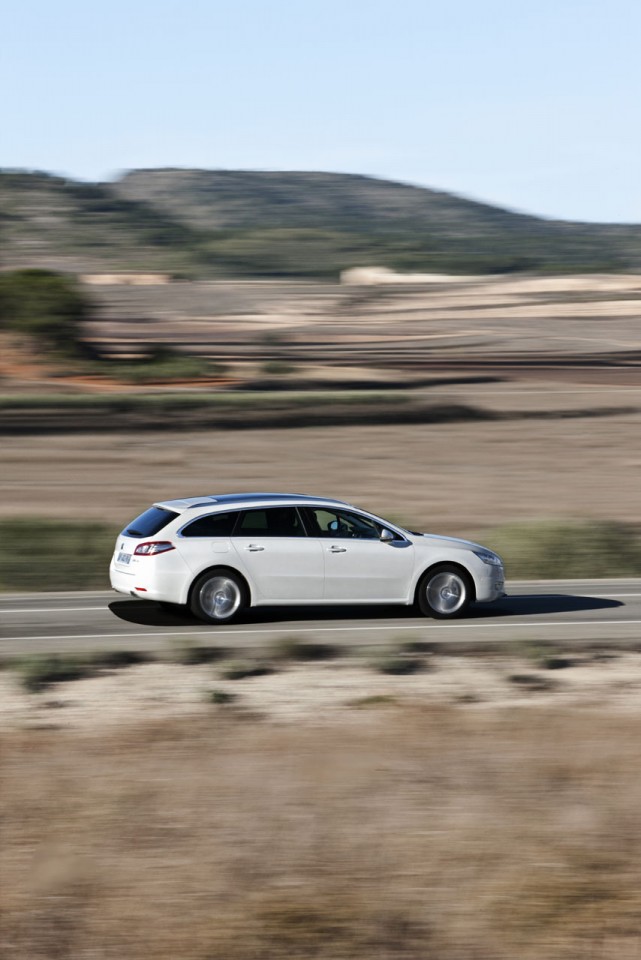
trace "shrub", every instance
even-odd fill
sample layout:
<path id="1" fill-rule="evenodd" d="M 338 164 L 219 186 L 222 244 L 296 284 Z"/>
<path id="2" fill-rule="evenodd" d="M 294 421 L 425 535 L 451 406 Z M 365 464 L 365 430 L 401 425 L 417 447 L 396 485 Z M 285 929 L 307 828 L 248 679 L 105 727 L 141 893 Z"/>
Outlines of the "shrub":
<path id="1" fill-rule="evenodd" d="M 30 692 L 37 692 L 53 684 L 63 682 L 81 679 L 91 674 L 92 668 L 85 658 L 63 655 L 36 655 L 15 661 L 12 666 L 19 676 L 23 687 Z"/>
<path id="2" fill-rule="evenodd" d="M 195 665 L 207 663 L 222 659 L 225 655 L 225 650 L 221 647 L 216 647 L 196 644 L 190 639 L 178 639 L 172 643 L 170 658 L 173 662 L 183 665 Z"/>
<path id="3" fill-rule="evenodd" d="M 395 705 L 398 701 L 394 696 L 382 694 L 380 695 L 372 695 L 362 697 L 349 701 L 348 705 L 357 708 L 367 708 Z"/>
<path id="4" fill-rule="evenodd" d="M 340 654 L 337 648 L 327 644 L 305 641 L 295 637 L 284 637 L 278 639 L 271 646 L 270 651 L 272 658 L 284 661 L 290 660 L 297 661 L 312 661 L 336 658 Z"/>
<path id="5" fill-rule="evenodd" d="M 44 340 L 49 346 L 65 353 L 78 353 L 79 349 L 82 324 L 89 318 L 92 311 L 91 303 L 70 276 L 46 270 L 34 269 L 25 269 L 0 274 L 0 327 Z"/>
<path id="6" fill-rule="evenodd" d="M 540 691 L 546 691 L 552 689 L 554 685 L 553 681 L 543 676 L 536 674 L 523 674 L 515 673 L 508 676 L 509 682 L 526 690 L 535 692 Z"/>
<path id="7" fill-rule="evenodd" d="M 216 705 L 227 705 L 237 700 L 237 695 L 220 689 L 214 689 L 209 692 L 209 698 L 212 703 Z"/>
<path id="8" fill-rule="evenodd" d="M 273 668 L 267 665 L 256 661 L 246 660 L 232 661 L 221 670 L 221 677 L 228 680 L 236 680 L 266 675 L 273 672 Z"/>
<path id="9" fill-rule="evenodd" d="M 421 669 L 423 665 L 422 661 L 418 658 L 395 652 L 388 652 L 381 654 L 373 659 L 371 663 L 372 668 L 381 673 L 396 675 L 405 675 L 414 673 Z"/>
<path id="10" fill-rule="evenodd" d="M 503 557 L 510 578 L 591 578 L 641 575 L 641 537 L 637 528 L 630 524 L 586 520 L 576 522 L 546 521 L 506 525 L 483 533 L 483 541 Z"/>
<path id="11" fill-rule="evenodd" d="M 94 522 L 46 520 L 37 518 L 0 519 L 0 590 L 51 590 L 108 589 L 108 567 L 118 530 L 106 524 Z"/>

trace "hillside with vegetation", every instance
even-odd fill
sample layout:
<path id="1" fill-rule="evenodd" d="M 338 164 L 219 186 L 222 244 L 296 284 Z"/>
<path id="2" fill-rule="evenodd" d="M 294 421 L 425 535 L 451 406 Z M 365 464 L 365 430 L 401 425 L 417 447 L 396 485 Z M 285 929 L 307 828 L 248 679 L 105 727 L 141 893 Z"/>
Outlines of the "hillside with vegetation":
<path id="1" fill-rule="evenodd" d="M 336 277 L 341 270 L 357 266 L 378 265 L 406 271 L 462 273 L 620 271 L 641 271 L 641 226 L 589 224 L 545 220 L 424 188 L 357 175 L 159 169 L 131 171 L 115 182 L 96 184 L 82 183 L 44 173 L 0 171 L 0 259 L 3 267 L 41 267 L 85 272 L 109 270 L 162 271 L 188 278 L 264 276 Z"/>

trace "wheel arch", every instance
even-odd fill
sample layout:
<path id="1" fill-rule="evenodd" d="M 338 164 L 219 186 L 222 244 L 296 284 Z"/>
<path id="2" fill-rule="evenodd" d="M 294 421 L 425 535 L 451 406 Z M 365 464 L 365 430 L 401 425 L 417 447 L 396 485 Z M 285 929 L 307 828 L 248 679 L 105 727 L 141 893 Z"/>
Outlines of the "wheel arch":
<path id="1" fill-rule="evenodd" d="M 419 590 L 420 586 L 427 574 L 431 573 L 442 568 L 453 568 L 464 574 L 471 586 L 471 593 L 470 602 L 475 602 L 477 593 L 477 587 L 474 575 L 470 569 L 460 562 L 441 558 L 431 563 L 420 572 L 416 580 L 413 597 L 413 602 L 417 604 Z"/>
<path id="2" fill-rule="evenodd" d="M 241 580 L 244 586 L 247 596 L 247 607 L 252 607 L 252 591 L 251 586 L 245 575 L 237 568 L 227 564 L 215 564 L 206 567 L 197 573 L 193 578 L 188 588 L 186 600 L 187 605 L 191 604 L 193 592 L 196 584 L 204 575 L 214 573 L 229 573 L 233 574 Z"/>

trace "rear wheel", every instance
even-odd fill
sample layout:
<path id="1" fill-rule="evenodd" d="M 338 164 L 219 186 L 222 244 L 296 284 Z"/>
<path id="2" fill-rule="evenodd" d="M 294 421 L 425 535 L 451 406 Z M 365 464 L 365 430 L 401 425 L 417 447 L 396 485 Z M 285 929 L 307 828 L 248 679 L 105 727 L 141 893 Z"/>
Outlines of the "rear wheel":
<path id="1" fill-rule="evenodd" d="M 191 594 L 190 607 L 195 616 L 207 622 L 220 624 L 230 622 L 247 604 L 247 589 L 241 578 L 233 572 L 225 570 L 214 570 L 201 575 L 195 583 Z"/>
<path id="2" fill-rule="evenodd" d="M 466 613 L 473 596 L 472 582 L 468 574 L 458 567 L 446 565 L 441 565 L 428 571 L 420 581 L 417 593 L 417 600 L 419 608 L 425 616 L 430 616 L 440 619 L 452 619 L 460 617 Z"/>

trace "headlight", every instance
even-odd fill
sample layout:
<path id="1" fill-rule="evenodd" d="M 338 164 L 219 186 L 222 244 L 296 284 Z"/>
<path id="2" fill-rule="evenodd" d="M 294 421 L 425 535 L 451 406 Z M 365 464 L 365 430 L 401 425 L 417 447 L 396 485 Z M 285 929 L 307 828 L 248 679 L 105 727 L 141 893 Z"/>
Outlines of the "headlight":
<path id="1" fill-rule="evenodd" d="M 473 551 L 475 555 L 483 562 L 492 566 L 502 566 L 502 560 L 498 555 L 486 550 L 480 550 L 478 551 Z"/>

